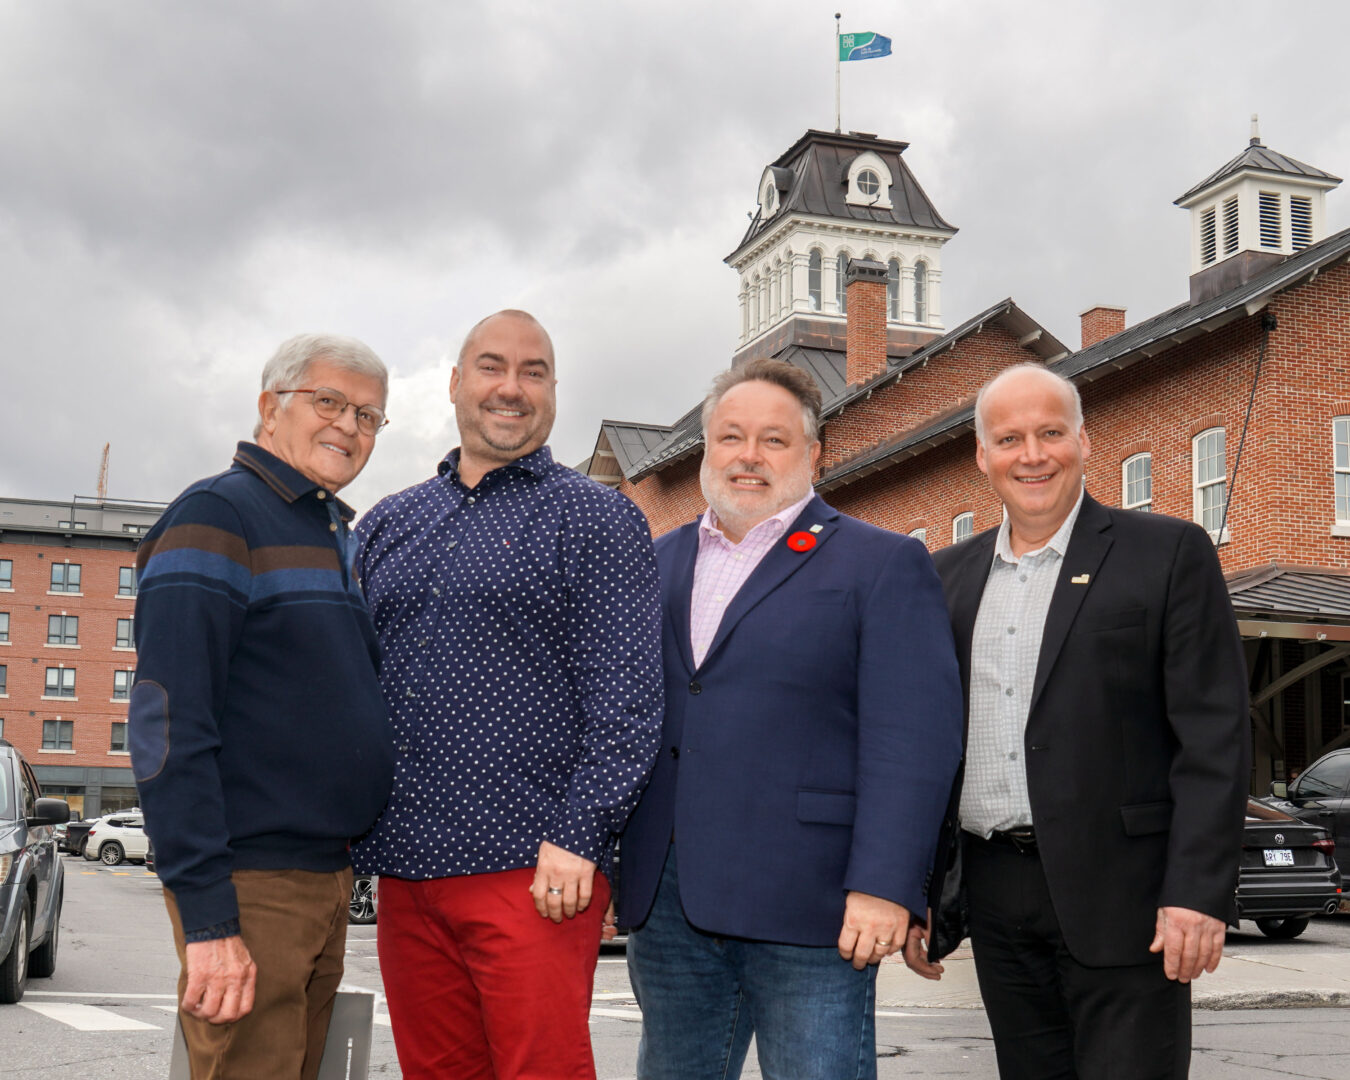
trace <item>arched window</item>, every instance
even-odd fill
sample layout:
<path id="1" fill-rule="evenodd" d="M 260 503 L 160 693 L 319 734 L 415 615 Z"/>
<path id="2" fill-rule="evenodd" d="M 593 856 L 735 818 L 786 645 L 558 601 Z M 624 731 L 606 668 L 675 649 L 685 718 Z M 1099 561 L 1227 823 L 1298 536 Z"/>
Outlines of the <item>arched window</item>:
<path id="1" fill-rule="evenodd" d="M 925 526 L 912 531 L 909 535 L 914 538 L 926 544 L 927 542 L 927 531 Z"/>
<path id="2" fill-rule="evenodd" d="M 836 295 L 837 307 L 840 314 L 846 314 L 847 308 L 846 277 L 850 260 L 846 253 L 840 253 L 836 260 Z"/>
<path id="3" fill-rule="evenodd" d="M 952 543 L 955 544 L 974 536 L 973 512 L 966 512 L 954 517 L 952 524 Z"/>
<path id="4" fill-rule="evenodd" d="M 817 249 L 813 249 L 810 253 L 808 265 L 808 290 L 809 306 L 812 311 L 819 311 L 822 307 L 822 259 L 821 252 Z"/>
<path id="5" fill-rule="evenodd" d="M 748 337 L 750 328 L 750 312 L 749 289 L 743 289 L 740 297 L 742 314 L 742 337 Z"/>
<path id="6" fill-rule="evenodd" d="M 791 259 L 780 268 L 780 273 L 782 278 L 780 292 L 781 310 L 785 313 L 791 309 L 793 297 L 792 290 L 793 280 Z"/>
<path id="7" fill-rule="evenodd" d="M 1193 471 L 1194 517 L 1217 541 L 1221 539 L 1218 532 L 1223 525 L 1227 490 L 1226 477 L 1225 433 L 1222 427 L 1206 429 L 1193 439 Z"/>
<path id="8" fill-rule="evenodd" d="M 914 265 L 914 318 L 916 323 L 925 323 L 927 319 L 927 276 L 926 263 L 919 261 Z"/>
<path id="9" fill-rule="evenodd" d="M 751 325 L 753 329 L 757 330 L 760 324 L 760 295 L 761 291 L 759 278 L 757 274 L 752 282 L 751 291 Z"/>
<path id="10" fill-rule="evenodd" d="M 1122 468 L 1122 503 L 1124 508 L 1151 512 L 1151 453 L 1143 452 L 1132 456 L 1124 461 Z"/>
<path id="11" fill-rule="evenodd" d="M 887 265 L 887 284 L 888 318 L 892 321 L 899 321 L 901 316 L 900 289 L 900 262 L 896 259 L 890 259 Z"/>

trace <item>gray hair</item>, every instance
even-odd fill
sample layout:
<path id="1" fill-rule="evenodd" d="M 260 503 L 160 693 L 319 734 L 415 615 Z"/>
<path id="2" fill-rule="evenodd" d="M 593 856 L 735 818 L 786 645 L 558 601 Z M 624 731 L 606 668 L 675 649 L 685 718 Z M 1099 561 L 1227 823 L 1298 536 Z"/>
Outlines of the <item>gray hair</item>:
<path id="1" fill-rule="evenodd" d="M 751 381 L 762 381 L 786 390 L 798 400 L 802 408 L 804 433 L 808 444 L 819 440 L 822 394 L 815 380 L 808 372 L 783 361 L 767 358 L 758 358 L 736 366 L 718 375 L 702 405 L 701 422 L 705 439 L 712 415 L 721 400 L 734 386 Z"/>
<path id="2" fill-rule="evenodd" d="M 1025 362 L 1009 366 L 983 385 L 977 393 L 974 409 L 975 431 L 977 439 L 982 445 L 985 441 L 985 431 L 983 408 L 987 394 L 1004 379 L 1015 374 L 1028 371 L 1037 372 L 1060 386 L 1067 395 L 1070 402 L 1072 428 L 1075 436 L 1084 424 L 1081 398 L 1078 388 L 1072 381 L 1038 363 L 1032 362 Z"/>
<path id="3" fill-rule="evenodd" d="M 380 383 L 383 399 L 388 400 L 388 372 L 386 366 L 369 346 L 355 338 L 329 334 L 304 334 L 293 337 L 282 343 L 264 367 L 261 378 L 261 388 L 264 392 L 301 387 L 311 364 L 323 360 L 342 370 L 374 379 Z M 253 437 L 257 438 L 262 430 L 261 417 L 255 425 Z M 281 408 L 288 408 L 290 394 L 281 399 Z"/>
<path id="4" fill-rule="evenodd" d="M 491 320 L 500 317 L 511 318 L 529 323 L 538 330 L 548 347 L 550 364 L 555 362 L 553 344 L 550 336 L 539 321 L 531 313 L 518 309 L 503 309 L 481 319 L 468 331 L 459 350 L 456 367 L 462 370 L 464 361 L 476 337 L 483 326 Z"/>

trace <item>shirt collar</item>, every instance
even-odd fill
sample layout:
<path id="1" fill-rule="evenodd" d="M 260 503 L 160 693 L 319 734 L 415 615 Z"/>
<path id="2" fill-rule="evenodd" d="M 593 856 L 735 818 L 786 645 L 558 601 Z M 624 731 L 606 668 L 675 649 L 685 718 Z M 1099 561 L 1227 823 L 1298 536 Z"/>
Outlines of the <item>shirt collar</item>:
<path id="1" fill-rule="evenodd" d="M 549 447 L 545 445 L 533 452 L 516 459 L 505 465 L 490 471 L 487 476 L 504 469 L 518 469 L 531 475 L 538 479 L 543 479 L 553 466 L 554 462 Z M 459 478 L 458 468 L 461 450 L 457 447 L 453 450 L 438 464 L 437 471 L 439 476 L 443 477 L 452 473 L 455 479 Z"/>
<path id="2" fill-rule="evenodd" d="M 355 511 L 332 492 L 307 477 L 285 461 L 254 443 L 240 441 L 237 446 L 233 463 L 254 473 L 288 504 L 293 504 L 308 495 L 323 491 L 325 501 L 331 498 L 343 520 L 349 522 L 355 518 Z"/>
<path id="3" fill-rule="evenodd" d="M 762 530 L 776 536 L 781 534 L 804 510 L 814 497 L 814 491 L 809 491 L 805 497 L 752 527 L 742 539 L 742 542 Z M 700 521 L 699 531 L 701 539 L 710 538 L 718 538 L 731 545 L 723 532 L 711 505 L 705 511 Z"/>
<path id="4" fill-rule="evenodd" d="M 1022 557 L 1039 554 L 1047 549 L 1053 549 L 1061 558 L 1065 555 L 1070 537 L 1083 502 L 1084 491 L 1080 489 L 1079 496 L 1070 512 L 1052 537 L 1040 548 L 1032 552 L 1026 552 Z M 1013 553 L 1010 537 L 1010 521 L 1005 509 L 1003 519 L 996 538 L 995 558 L 1014 565 L 1018 563 L 1019 557 Z"/>

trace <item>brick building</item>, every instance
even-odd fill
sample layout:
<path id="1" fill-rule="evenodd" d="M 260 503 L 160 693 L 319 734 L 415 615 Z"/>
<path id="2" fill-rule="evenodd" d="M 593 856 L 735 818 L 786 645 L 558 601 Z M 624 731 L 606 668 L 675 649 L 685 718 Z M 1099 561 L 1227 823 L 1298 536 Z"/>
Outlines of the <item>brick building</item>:
<path id="1" fill-rule="evenodd" d="M 161 513 L 163 505 L 74 498 L 70 502 L 0 499 L 0 734 L 26 755 L 47 795 L 66 799 L 77 816 L 93 816 L 135 805 L 137 797 L 127 752 L 127 705 L 136 664 L 133 636 L 136 544 Z"/>
<path id="2" fill-rule="evenodd" d="M 771 354 L 812 372 L 824 394 L 823 451 L 815 487 L 834 507 L 884 527 L 918 536 L 933 550 L 999 524 L 1002 509 L 974 463 L 973 396 L 979 385 L 1008 364 L 1030 360 L 1047 364 L 1079 385 L 1092 446 L 1086 486 L 1101 502 L 1196 519 L 1218 543 L 1253 678 L 1254 791 L 1350 737 L 1350 230 L 1325 237 L 1324 197 L 1340 179 L 1267 148 L 1254 133 L 1248 148 L 1175 201 L 1190 213 L 1192 270 L 1189 301 L 1127 328 L 1125 310 L 1103 304 L 1083 311 L 1081 347 L 1072 352 L 1007 298 L 945 332 L 936 317 L 937 252 L 953 234 L 899 160 L 905 144 L 809 131 L 761 179 L 759 214 L 729 261 L 740 273 L 746 315 L 733 362 Z M 698 407 L 668 426 L 604 421 L 586 471 L 627 494 L 645 511 L 657 536 L 702 511 Z M 881 159 L 892 187 L 884 211 L 858 200 L 859 178 Z M 765 260 L 794 267 L 794 274 L 766 275 Z"/>

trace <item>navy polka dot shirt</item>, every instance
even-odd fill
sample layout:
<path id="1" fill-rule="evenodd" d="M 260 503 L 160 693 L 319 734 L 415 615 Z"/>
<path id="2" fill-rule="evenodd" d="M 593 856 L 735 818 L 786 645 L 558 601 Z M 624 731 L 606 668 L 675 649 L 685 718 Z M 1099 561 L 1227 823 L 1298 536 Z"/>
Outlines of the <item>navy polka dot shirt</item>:
<path id="1" fill-rule="evenodd" d="M 460 483 L 457 450 L 440 463 L 437 476 L 381 501 L 359 522 L 357 565 L 383 650 L 381 682 L 394 732 L 396 767 L 391 801 L 372 832 L 353 849 L 357 870 L 419 880 L 533 866 L 543 839 L 590 859 L 607 872 L 614 839 L 635 804 L 659 747 L 663 694 L 660 666 L 658 577 L 647 522 L 630 500 L 555 462 L 546 447 L 486 474 L 473 490 Z"/>

